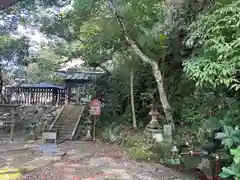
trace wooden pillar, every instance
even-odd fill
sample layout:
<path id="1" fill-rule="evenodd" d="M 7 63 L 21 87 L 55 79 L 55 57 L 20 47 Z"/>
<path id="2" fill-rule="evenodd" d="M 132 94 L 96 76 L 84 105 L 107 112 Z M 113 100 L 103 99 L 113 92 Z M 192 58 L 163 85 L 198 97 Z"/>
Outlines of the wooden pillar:
<path id="1" fill-rule="evenodd" d="M 52 91 L 52 105 L 56 105 L 57 100 L 56 96 L 57 98 L 56 94 L 57 96 L 57 89 L 53 88 Z"/>
<path id="2" fill-rule="evenodd" d="M 77 86 L 76 90 L 77 90 L 76 94 L 76 98 L 77 104 L 80 104 L 80 85 L 78 83 L 77 85 L 76 88 Z"/>
<path id="3" fill-rule="evenodd" d="M 15 109 L 14 107 L 11 111 L 12 124 L 11 125 L 10 139 L 12 142 L 13 140 L 14 131 L 15 123 Z"/>
<path id="4" fill-rule="evenodd" d="M 16 117 L 17 121 L 20 121 L 20 117 L 21 119 L 20 114 L 20 106 L 19 106 L 17 107 L 16 108 L 17 117 L 16 115 L 15 119 Z"/>
<path id="5" fill-rule="evenodd" d="M 94 114 L 93 119 L 93 142 L 97 141 L 96 140 L 96 116 Z"/>
<path id="6" fill-rule="evenodd" d="M 67 98 L 67 104 L 71 103 L 70 102 L 71 96 L 71 86 L 68 86 L 67 89 L 68 89 L 67 92 L 68 96 L 67 94 L 68 97 Z"/>

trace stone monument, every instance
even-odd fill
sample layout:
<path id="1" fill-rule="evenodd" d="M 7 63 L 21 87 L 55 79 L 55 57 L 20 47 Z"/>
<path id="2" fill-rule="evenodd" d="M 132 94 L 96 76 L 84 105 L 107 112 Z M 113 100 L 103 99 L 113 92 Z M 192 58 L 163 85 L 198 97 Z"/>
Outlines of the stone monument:
<path id="1" fill-rule="evenodd" d="M 85 135 L 84 140 L 92 140 L 91 129 L 92 131 L 92 121 L 89 119 L 87 119 L 84 123 L 86 127 L 86 137 Z"/>
<path id="2" fill-rule="evenodd" d="M 158 139 L 158 141 L 162 141 L 161 139 L 163 131 L 162 132 L 162 128 L 157 119 L 159 115 L 158 106 L 153 104 L 149 107 L 151 107 L 151 111 L 149 113 L 150 117 L 151 115 L 151 120 L 149 124 L 147 126 L 145 130 L 145 134 L 148 136 L 155 138 L 157 141 L 156 137 L 160 137 Z"/>

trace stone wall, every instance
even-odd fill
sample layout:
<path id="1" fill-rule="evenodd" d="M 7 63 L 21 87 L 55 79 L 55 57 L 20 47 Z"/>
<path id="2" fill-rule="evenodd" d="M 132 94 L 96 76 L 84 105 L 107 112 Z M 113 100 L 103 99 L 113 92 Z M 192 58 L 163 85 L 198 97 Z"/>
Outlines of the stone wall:
<path id="1" fill-rule="evenodd" d="M 13 120 L 14 119 L 19 119 L 18 113 L 19 111 L 19 107 L 15 105 L 4 104 L 0 104 L 0 127 L 5 131 L 3 132 L 8 131 L 9 131 L 11 127 Z"/>
<path id="2" fill-rule="evenodd" d="M 36 131 L 42 131 L 39 129 L 43 129 L 44 124 L 45 125 L 48 127 L 49 127 L 59 113 L 61 109 L 61 107 L 45 105 L 46 106 L 24 106 L 20 107 L 20 126 L 18 126 L 22 129 L 27 130 L 31 128 L 32 124 L 36 124 Z"/>
<path id="3" fill-rule="evenodd" d="M 15 131 L 27 131 L 31 129 L 33 124 L 36 124 L 36 131 L 41 132 L 45 124 L 48 128 L 49 127 L 57 115 L 59 114 L 61 107 L 45 105 L 41 106 L 20 106 L 19 109 L 19 113 L 18 117 L 16 112 L 15 120 L 16 124 L 15 125 Z M 7 128 L 3 126 L 1 122 L 5 122 L 3 123 L 6 124 L 6 119 L 10 117 L 11 117 L 11 113 L 9 109 L 10 108 L 0 108 L 0 131 L 2 130 L 5 132 L 10 130 L 9 125 Z"/>

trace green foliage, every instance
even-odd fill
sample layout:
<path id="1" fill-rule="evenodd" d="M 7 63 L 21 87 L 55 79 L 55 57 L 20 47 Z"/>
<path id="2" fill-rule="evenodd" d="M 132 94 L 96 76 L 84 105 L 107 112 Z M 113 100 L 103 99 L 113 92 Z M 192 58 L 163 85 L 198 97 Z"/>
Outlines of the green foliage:
<path id="1" fill-rule="evenodd" d="M 206 90 L 201 90 L 190 97 L 184 98 L 177 115 L 181 116 L 180 117 L 180 123 L 194 123 L 194 125 L 207 123 L 206 127 L 210 127 L 216 129 L 222 127 L 223 125 L 234 126 L 238 125 L 240 122 L 239 110 L 240 104 L 239 100 L 224 93 L 218 92 L 213 93 Z"/>
<path id="2" fill-rule="evenodd" d="M 222 178 L 227 178 L 233 176 L 237 179 L 238 178 L 240 177 L 240 172 L 239 163 L 238 165 L 236 164 L 232 164 L 231 166 L 227 168 L 225 167 L 222 168 L 222 172 L 218 175 Z"/>
<path id="3" fill-rule="evenodd" d="M 239 55 L 238 50 L 240 45 L 238 40 L 239 34 L 238 30 L 239 28 L 239 15 L 240 1 L 233 1 L 232 3 L 221 7 L 202 16 L 195 22 L 191 25 L 191 35 L 187 43 L 191 46 L 195 46 L 200 47 L 194 56 L 189 60 L 184 63 L 184 71 L 188 74 L 189 78 L 194 80 L 198 86 L 213 87 L 213 88 L 224 85 L 229 88 L 233 88 L 238 89 L 239 87 L 238 75 L 239 69 Z"/>
<path id="4" fill-rule="evenodd" d="M 135 132 L 126 133 L 126 129 L 124 133 L 120 133 L 118 137 L 118 140 L 122 146 L 126 148 L 132 158 L 138 161 L 160 162 L 162 163 L 173 164 L 179 164 L 180 160 L 178 157 L 177 157 L 171 152 L 173 145 L 166 142 L 159 143 L 155 142 L 155 140 L 148 137 L 147 137 L 141 133 L 133 133 Z"/>
<path id="5" fill-rule="evenodd" d="M 173 165 L 177 165 L 181 164 L 181 162 L 179 158 L 169 158 L 171 159 L 167 159 L 166 163 Z"/>
<path id="6" fill-rule="evenodd" d="M 63 57 L 58 55 L 54 53 L 53 49 L 47 46 L 46 48 L 42 47 L 42 49 L 38 52 L 38 56 L 36 56 L 34 62 L 30 63 L 27 68 L 28 81 L 33 83 L 48 82 L 57 82 L 62 80 L 56 76 L 54 72 L 59 69 L 64 60 Z"/>
<path id="7" fill-rule="evenodd" d="M 196 106 L 196 104 L 190 101 L 186 100 L 186 104 L 183 104 L 186 106 L 182 107 L 181 112 L 181 122 L 184 123 L 199 123 L 204 119 L 203 114 L 201 114 L 199 110 Z"/>
<path id="8" fill-rule="evenodd" d="M 217 133 L 215 138 L 217 139 L 221 139 L 222 140 L 222 144 L 228 148 L 229 149 L 230 149 L 230 153 L 233 157 L 233 160 L 231 166 L 222 168 L 222 172 L 218 175 L 223 178 L 233 177 L 237 180 L 240 176 L 240 136 L 240 131 L 237 125 L 235 128 L 235 129 L 229 126 L 224 125 L 224 131 L 220 133 Z M 232 148 L 233 148 L 236 147 L 235 149 L 231 149 Z"/>
<path id="9" fill-rule="evenodd" d="M 101 132 L 101 138 L 106 142 L 114 142 L 118 140 L 118 136 L 119 134 L 118 129 L 121 127 L 114 125 L 116 126 L 110 125 L 112 126 L 105 127 Z"/>
<path id="10" fill-rule="evenodd" d="M 240 177 L 240 147 L 239 147 L 235 149 L 231 149 L 230 151 L 231 155 L 233 155 L 234 156 L 232 165 L 229 167 L 224 167 L 222 168 L 222 172 L 218 175 L 223 178 L 227 178 L 233 176 L 234 176 L 236 180 Z"/>
<path id="11" fill-rule="evenodd" d="M 222 144 L 227 147 L 230 148 L 235 145 L 239 144 L 240 142 L 240 131 L 238 126 L 235 127 L 235 129 L 229 126 L 225 125 L 224 127 L 224 131 L 216 134 L 215 138 L 218 139 L 222 140 Z"/>
<path id="12" fill-rule="evenodd" d="M 234 158 L 235 159 L 233 159 L 236 164 L 240 164 L 240 147 L 239 147 L 235 149 L 231 149 L 230 152 L 232 156 L 233 154 Z"/>
<path id="13" fill-rule="evenodd" d="M 45 16 L 41 19 L 41 30 L 52 37 L 57 37 L 63 39 L 70 44 L 74 44 L 74 47 L 67 46 L 58 51 L 65 52 L 69 59 L 81 56 L 84 58 L 86 65 L 94 67 L 101 66 L 104 61 L 113 60 L 114 65 L 114 69 L 111 73 L 111 77 L 99 80 L 95 90 L 103 100 L 105 106 L 102 112 L 101 122 L 107 122 L 111 121 L 124 122 L 129 125 L 131 120 L 129 73 L 132 67 L 134 70 L 134 95 L 138 124 L 142 126 L 147 124 L 149 120 L 147 116 L 149 111 L 147 107 L 151 102 L 158 98 L 156 87 L 152 73 L 152 69 L 146 65 L 141 63 L 138 57 L 129 48 L 114 15 L 111 11 L 106 1 L 99 0 L 95 1 L 79 0 L 74 0 L 71 10 L 62 12 L 51 17 Z M 181 74 L 180 65 L 176 68 L 169 68 L 168 61 L 165 65 L 160 58 L 162 55 L 162 42 L 166 40 L 163 30 L 163 23 L 167 14 L 167 10 L 164 2 L 155 0 L 151 1 L 147 0 L 135 1 L 124 0 L 115 2 L 122 20 L 126 27 L 128 33 L 134 41 L 136 41 L 144 53 L 160 61 L 160 65 L 164 64 L 164 77 L 170 77 L 165 81 L 172 89 L 168 91 L 174 94 L 176 89 L 176 85 L 172 86 L 173 80 Z M 177 69 L 178 67 L 178 73 L 171 73 Z"/>
<path id="14" fill-rule="evenodd" d="M 26 58 L 28 55 L 28 51 L 29 47 L 28 40 L 26 37 L 19 38 L 15 38 L 8 36 L 0 36 L 0 58 L 2 66 L 4 64 L 8 65 L 9 64 L 25 64 L 27 63 Z"/>
<path id="15" fill-rule="evenodd" d="M 154 141 L 153 140 L 148 138 L 141 134 L 133 134 L 135 135 L 123 137 L 121 140 L 121 144 L 127 149 L 131 157 L 136 160 L 141 161 L 147 161 L 154 160 L 154 154 L 150 149 L 154 143 Z"/>

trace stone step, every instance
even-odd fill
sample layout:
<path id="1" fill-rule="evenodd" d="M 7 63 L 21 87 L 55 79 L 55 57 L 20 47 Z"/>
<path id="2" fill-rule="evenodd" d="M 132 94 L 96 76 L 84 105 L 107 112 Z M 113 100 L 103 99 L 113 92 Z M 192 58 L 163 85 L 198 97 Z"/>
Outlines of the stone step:
<path id="1" fill-rule="evenodd" d="M 147 127 L 150 128 L 158 129 L 162 129 L 162 127 L 159 123 L 158 125 L 156 124 L 148 124 Z"/>
<path id="2" fill-rule="evenodd" d="M 53 129 L 62 130 L 68 130 L 66 131 L 72 130 L 75 128 L 73 127 L 66 127 L 62 126 L 58 127 L 54 126 Z"/>
<path id="3" fill-rule="evenodd" d="M 146 128 L 145 131 L 147 132 L 158 133 L 162 133 L 164 131 L 160 129 L 154 129 Z"/>
<path id="4" fill-rule="evenodd" d="M 71 122 L 75 122 L 79 119 L 75 118 L 73 119 L 61 119 L 56 122 L 56 123 L 61 122 L 66 122 L 67 123 Z"/>
<path id="5" fill-rule="evenodd" d="M 76 124 L 77 121 L 71 121 L 65 122 L 67 121 L 62 121 L 60 122 L 56 122 L 55 125 L 67 125 Z"/>
<path id="6" fill-rule="evenodd" d="M 69 129 L 67 130 L 72 129 L 76 126 L 54 126 L 54 128 L 59 129 Z"/>
<path id="7" fill-rule="evenodd" d="M 53 125 L 60 126 L 64 126 L 62 125 L 69 126 L 77 124 L 76 123 L 76 121 L 72 121 L 74 122 L 62 122 L 56 123 Z"/>
<path id="8" fill-rule="evenodd" d="M 71 135 L 61 135 L 60 134 L 59 139 L 63 139 L 61 140 L 66 139 L 71 139 Z"/>
<path id="9" fill-rule="evenodd" d="M 77 123 L 75 122 L 71 122 L 69 123 L 57 123 L 53 125 L 55 126 L 73 126 Z"/>
<path id="10" fill-rule="evenodd" d="M 75 128 L 55 128 L 56 130 L 61 131 L 67 131 L 68 132 L 73 130 Z"/>
<path id="11" fill-rule="evenodd" d="M 55 127 L 59 127 L 57 128 L 64 127 L 69 128 L 72 127 L 70 128 L 75 127 L 75 124 L 68 124 L 70 125 L 66 124 L 57 124 L 53 126 Z"/>
<path id="12" fill-rule="evenodd" d="M 73 130 L 67 130 L 69 131 L 64 130 L 60 130 L 59 133 L 60 134 L 71 134 Z"/>
<path id="13" fill-rule="evenodd" d="M 62 117 L 64 116 L 61 116 L 59 117 L 59 121 L 64 121 L 77 120 L 79 116 L 79 114 L 76 115 L 71 117 L 67 116 Z"/>

